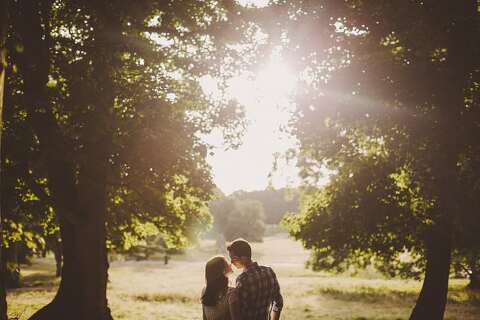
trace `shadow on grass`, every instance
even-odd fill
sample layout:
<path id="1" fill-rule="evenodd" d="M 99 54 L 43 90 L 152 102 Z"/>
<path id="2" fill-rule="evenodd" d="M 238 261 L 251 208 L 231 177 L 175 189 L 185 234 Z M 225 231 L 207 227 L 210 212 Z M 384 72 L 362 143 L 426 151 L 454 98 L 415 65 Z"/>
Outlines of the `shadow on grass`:
<path id="1" fill-rule="evenodd" d="M 315 290 L 317 294 L 320 294 L 336 300 L 367 303 L 390 302 L 397 302 L 401 301 L 410 304 L 416 300 L 417 294 L 413 292 L 392 290 L 385 288 L 375 288 L 364 286 L 357 286 L 350 289 L 339 289 L 328 287 Z"/>
<path id="2" fill-rule="evenodd" d="M 397 290 L 384 287 L 353 286 L 347 289 L 340 289 L 329 287 L 324 287 L 312 290 L 311 294 L 318 294 L 326 296 L 332 299 L 351 302 L 373 303 L 389 303 L 414 304 L 418 297 L 418 292 L 411 290 Z M 466 304 L 480 306 L 480 292 L 469 290 L 463 287 L 450 287 L 448 294 L 448 304 Z"/>
<path id="3" fill-rule="evenodd" d="M 36 287 L 54 287 L 58 286 L 60 279 L 60 278 L 50 273 L 37 272 L 22 277 L 21 279 L 23 287 L 29 288 Z"/>

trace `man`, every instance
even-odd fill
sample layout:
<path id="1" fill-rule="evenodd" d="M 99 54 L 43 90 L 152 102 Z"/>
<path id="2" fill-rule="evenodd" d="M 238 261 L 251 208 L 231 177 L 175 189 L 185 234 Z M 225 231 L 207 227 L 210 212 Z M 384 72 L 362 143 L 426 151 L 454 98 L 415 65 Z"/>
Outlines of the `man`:
<path id="1" fill-rule="evenodd" d="M 251 245 L 245 240 L 241 239 L 237 239 L 230 244 L 227 248 L 232 264 L 237 268 L 245 270 L 237 277 L 236 283 L 235 298 L 235 307 L 242 320 L 279 320 L 283 304 L 283 298 L 280 292 L 280 288 L 274 271 L 269 267 L 259 265 L 251 259 Z"/>

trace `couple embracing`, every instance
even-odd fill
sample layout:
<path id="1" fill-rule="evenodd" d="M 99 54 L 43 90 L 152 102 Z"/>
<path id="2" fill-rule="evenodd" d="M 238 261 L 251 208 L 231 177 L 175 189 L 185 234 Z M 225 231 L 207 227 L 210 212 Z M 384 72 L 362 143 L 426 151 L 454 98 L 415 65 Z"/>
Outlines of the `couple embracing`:
<path id="1" fill-rule="evenodd" d="M 206 286 L 203 290 L 201 298 L 203 314 L 203 320 L 278 320 L 283 306 L 283 300 L 278 281 L 274 272 L 270 267 L 259 265 L 252 260 L 251 245 L 241 238 L 232 242 L 227 248 L 231 265 L 224 256 L 214 257 L 207 262 L 205 272 Z M 232 272 L 232 266 L 244 271 L 236 278 L 235 287 L 229 287 L 228 277 Z"/>

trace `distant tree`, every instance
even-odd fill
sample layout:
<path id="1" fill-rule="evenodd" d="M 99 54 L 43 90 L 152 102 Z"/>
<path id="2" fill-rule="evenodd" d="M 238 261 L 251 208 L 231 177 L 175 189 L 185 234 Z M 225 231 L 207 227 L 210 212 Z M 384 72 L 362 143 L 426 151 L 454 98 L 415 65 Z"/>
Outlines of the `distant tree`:
<path id="1" fill-rule="evenodd" d="M 214 230 L 217 234 L 217 247 L 220 252 L 225 246 L 225 242 L 226 238 L 225 231 L 229 223 L 230 214 L 235 210 L 235 202 L 233 199 L 226 197 L 217 197 L 217 198 L 209 202 L 209 210 L 213 218 L 213 224 Z"/>
<path id="2" fill-rule="evenodd" d="M 151 235 L 142 237 L 144 239 L 136 241 L 129 247 L 123 250 L 116 252 L 124 254 L 128 258 L 132 258 L 136 260 L 147 260 L 152 259 L 153 256 L 157 255 L 157 260 L 159 255 L 163 255 L 164 258 L 172 254 L 182 252 L 180 248 L 169 247 L 169 244 L 160 233 L 154 225 L 150 225 L 151 232 L 150 230 Z"/>
<path id="3" fill-rule="evenodd" d="M 43 255 L 47 249 L 47 245 L 52 244 L 52 238 L 59 239 L 58 224 L 52 206 L 52 201 L 48 188 L 44 161 L 42 157 L 42 152 L 35 141 L 35 135 L 28 124 L 27 120 L 23 115 L 25 110 L 18 105 L 19 95 L 12 94 L 19 88 L 13 84 L 21 79 L 13 76 L 12 72 L 8 72 L 9 84 L 6 89 L 5 104 L 10 106 L 3 115 L 3 125 L 1 162 L 2 198 L 0 203 L 3 214 L 5 255 L 7 265 L 12 267 L 6 269 L 18 273 L 21 263 L 25 263 L 29 256 L 36 255 Z M 9 278 L 20 280 L 18 274 L 9 276 Z M 11 282 L 15 287 L 20 284 Z"/>
<path id="4" fill-rule="evenodd" d="M 224 235 L 226 240 L 231 241 L 237 238 L 244 238 L 250 241 L 262 241 L 265 229 L 264 222 L 264 210 L 261 202 L 254 200 L 241 200 L 231 196 L 229 197 L 213 201 L 210 204 L 210 210 L 214 219 L 214 225 L 218 231 Z"/>
<path id="5" fill-rule="evenodd" d="M 452 266 L 455 273 L 459 275 L 464 275 L 468 277 L 469 281 L 467 288 L 474 290 L 480 290 L 480 255 L 478 251 L 466 250 L 458 250 L 453 253 L 452 262 Z"/>
<path id="6" fill-rule="evenodd" d="M 2 197 L 0 202 L 4 227 L 3 231 L 6 263 L 11 268 L 7 268 L 7 278 L 20 280 L 18 276 L 19 267 L 18 263 L 32 255 L 46 255 L 46 250 L 52 248 L 53 238 L 58 239 L 59 235 L 58 223 L 52 205 L 52 199 L 47 183 L 47 178 L 45 152 L 39 147 L 38 138 L 33 130 L 25 107 L 21 84 L 23 80 L 14 59 L 23 48 L 11 37 L 7 41 L 10 59 L 9 65 L 13 66 L 6 71 L 7 80 L 4 103 L 9 106 L 3 114 L 2 148 L 1 153 L 1 189 Z M 17 274 L 8 274 L 8 269 Z M 16 250 L 17 246 L 23 250 Z M 20 284 L 9 282 L 15 285 Z"/>
<path id="7" fill-rule="evenodd" d="M 282 188 L 278 189 L 268 189 L 264 190 L 247 192 L 245 191 L 238 191 L 234 193 L 234 197 L 243 200 L 256 200 L 262 203 L 265 213 L 265 222 L 268 224 L 279 224 L 286 212 L 297 212 L 299 208 L 299 200 L 300 192 L 295 189 L 289 189 Z"/>
<path id="8" fill-rule="evenodd" d="M 235 209 L 230 213 L 228 225 L 226 227 L 224 232 L 226 239 L 230 241 L 241 237 L 247 239 L 245 240 L 260 242 L 262 240 L 265 229 L 264 222 L 264 210 L 262 205 L 259 201 L 251 200 L 237 200 L 235 204 Z"/>
<path id="9" fill-rule="evenodd" d="M 480 232 L 480 217 L 478 213 L 480 210 L 480 200 L 478 196 L 480 189 L 480 147 L 477 145 L 473 147 L 470 147 L 468 152 L 464 153 L 459 164 L 461 165 L 460 176 L 459 191 L 462 201 L 459 202 L 457 228 L 454 229 L 454 240 L 455 244 L 452 259 L 452 263 L 454 270 L 458 273 L 462 273 L 469 278 L 468 288 L 477 290 L 480 289 Z M 480 103 L 480 82 L 478 82 L 475 89 L 465 98 L 478 106 Z"/>
<path id="10" fill-rule="evenodd" d="M 478 192 L 480 192 L 480 178 L 478 174 L 480 167 L 480 153 L 477 149 L 474 153 L 470 152 L 462 159 L 461 166 L 462 167 L 459 188 L 459 192 L 462 196 L 462 200 L 458 205 L 459 209 L 458 214 L 457 228 L 454 229 L 454 249 L 452 255 L 452 265 L 454 272 L 458 275 L 465 275 L 470 281 L 467 288 L 474 290 L 480 289 L 480 235 L 478 231 L 480 228 L 480 218 L 478 214 L 480 207 L 480 199 L 478 199 Z"/>

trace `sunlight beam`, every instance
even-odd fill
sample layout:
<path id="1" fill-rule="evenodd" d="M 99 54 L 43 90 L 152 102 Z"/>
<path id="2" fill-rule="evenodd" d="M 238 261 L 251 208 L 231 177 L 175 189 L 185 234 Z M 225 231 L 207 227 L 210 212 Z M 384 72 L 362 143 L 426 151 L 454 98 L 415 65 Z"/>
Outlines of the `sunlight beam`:
<path id="1" fill-rule="evenodd" d="M 255 74 L 243 73 L 227 81 L 227 95 L 244 106 L 248 123 L 247 131 L 244 137 L 242 146 L 236 150 L 226 150 L 222 146 L 221 136 L 218 132 L 207 137 L 206 141 L 215 146 L 214 154 L 207 159 L 213 168 L 215 182 L 224 192 L 229 193 L 239 189 L 248 190 L 255 190 L 264 189 L 271 184 L 275 187 L 283 187 L 287 185 L 298 184 L 298 171 L 294 164 L 288 164 L 284 161 L 279 161 L 278 170 L 270 177 L 276 154 L 283 154 L 295 145 L 295 139 L 279 128 L 283 126 L 287 126 L 292 110 L 291 98 L 296 88 L 297 78 L 290 70 L 287 62 L 278 55 L 273 53 L 268 63 Z M 214 97 L 220 95 L 218 84 L 214 78 L 206 76 L 201 81 L 201 85 L 205 94 Z"/>

